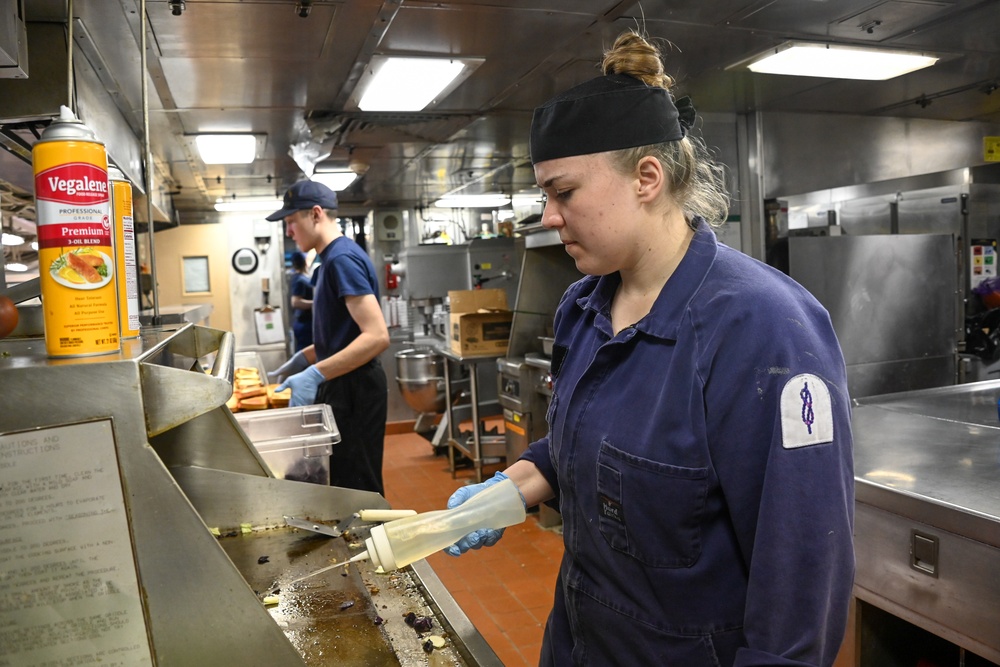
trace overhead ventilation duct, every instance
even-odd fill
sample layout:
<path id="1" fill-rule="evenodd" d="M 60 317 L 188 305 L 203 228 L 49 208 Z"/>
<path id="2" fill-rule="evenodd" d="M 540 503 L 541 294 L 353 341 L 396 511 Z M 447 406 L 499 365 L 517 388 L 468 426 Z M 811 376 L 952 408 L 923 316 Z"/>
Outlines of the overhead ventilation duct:
<path id="1" fill-rule="evenodd" d="M 0 124 L 38 120 L 49 120 L 59 115 L 59 106 L 67 103 L 68 76 L 67 65 L 66 29 L 63 23 L 32 22 L 25 24 L 24 35 L 26 54 L 22 62 L 31 62 L 30 75 L 17 78 L 0 73 L 0 99 L 4 100 Z M 4 21 L 11 18 L 5 11 L 0 20 L 0 72 L 6 71 L 3 67 L 5 45 L 2 36 L 5 31 Z M 0 0 L 0 8 L 9 5 L 8 1 Z"/>
<path id="2" fill-rule="evenodd" d="M 0 0 L 0 78 L 27 78 L 29 74 L 26 25 L 24 18 L 24 0 Z"/>
<path id="3" fill-rule="evenodd" d="M 0 159 L 0 181 L 28 185 L 23 164 L 28 166 L 26 173 L 30 176 L 30 152 L 33 139 L 59 113 L 60 105 L 67 105 L 68 83 L 67 27 L 64 23 L 30 21 L 25 23 L 31 72 L 27 79 L 0 78 L 0 98 L 3 102 L 0 118 L 0 147 L 14 154 L 18 160 Z M 127 121 L 128 109 L 123 110 L 118 103 L 127 97 L 123 94 L 110 95 L 117 85 L 112 79 L 101 80 L 108 70 L 104 56 L 98 50 L 85 24 L 79 19 L 74 20 L 74 34 L 82 38 L 75 40 L 77 51 L 74 61 L 74 105 L 77 116 L 93 130 L 106 146 L 109 157 L 133 183 L 136 208 L 137 232 L 146 228 L 145 185 L 142 178 L 142 147 L 136 132 Z M 153 192 L 153 216 L 157 230 L 175 226 L 172 202 L 160 192 Z M 9 16 L 5 9 L 11 0 L 0 0 L 0 16 Z M 0 20 L 0 34 L 4 24 Z"/>

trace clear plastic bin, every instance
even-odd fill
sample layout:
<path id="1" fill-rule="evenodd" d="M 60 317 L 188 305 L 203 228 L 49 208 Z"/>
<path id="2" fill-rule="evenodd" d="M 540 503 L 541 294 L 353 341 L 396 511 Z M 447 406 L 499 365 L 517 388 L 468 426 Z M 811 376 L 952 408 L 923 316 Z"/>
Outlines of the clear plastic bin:
<path id="1" fill-rule="evenodd" d="M 341 440 L 330 406 L 323 404 L 236 413 L 234 416 L 239 425 L 277 478 L 328 485 L 330 480 L 330 455 L 334 444 Z"/>

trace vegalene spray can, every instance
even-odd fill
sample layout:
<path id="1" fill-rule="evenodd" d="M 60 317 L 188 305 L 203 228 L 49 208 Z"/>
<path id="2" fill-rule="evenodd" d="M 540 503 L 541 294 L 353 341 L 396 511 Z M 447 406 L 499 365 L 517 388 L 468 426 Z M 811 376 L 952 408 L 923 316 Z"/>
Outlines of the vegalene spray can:
<path id="1" fill-rule="evenodd" d="M 60 117 L 47 127 L 32 149 L 39 249 L 39 268 L 46 348 L 50 357 L 70 357 L 117 353 L 120 349 L 119 325 L 113 240 L 110 212 L 107 154 L 103 143 L 97 140 L 93 131 L 76 118 L 70 109 L 61 106 Z"/>
<path id="2" fill-rule="evenodd" d="M 108 172 L 112 190 L 111 197 L 111 206 L 115 245 L 115 265 L 117 277 L 117 293 L 120 337 L 126 339 L 138 337 L 140 332 L 137 263 L 133 214 L 132 185 L 115 165 L 109 165 Z"/>

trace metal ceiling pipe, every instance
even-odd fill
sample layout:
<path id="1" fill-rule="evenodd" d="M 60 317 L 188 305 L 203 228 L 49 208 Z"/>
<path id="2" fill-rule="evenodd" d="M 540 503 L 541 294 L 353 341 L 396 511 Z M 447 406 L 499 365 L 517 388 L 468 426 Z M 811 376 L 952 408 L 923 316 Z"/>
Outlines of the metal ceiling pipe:
<path id="1" fill-rule="evenodd" d="M 74 102 L 74 87 L 73 64 L 74 43 L 73 28 L 74 0 L 67 0 L 67 27 L 68 31 L 67 58 L 68 75 L 67 76 L 67 105 L 76 115 L 76 108 Z"/>
<path id="2" fill-rule="evenodd" d="M 148 225 L 149 261 L 151 274 L 153 313 L 151 322 L 154 326 L 160 324 L 160 316 L 155 256 L 154 226 L 152 198 L 152 158 L 150 140 L 147 71 L 147 38 L 148 18 L 146 10 L 146 0 L 140 0 L 140 41 L 141 99 L 143 123 L 143 151 L 146 210 Z"/>

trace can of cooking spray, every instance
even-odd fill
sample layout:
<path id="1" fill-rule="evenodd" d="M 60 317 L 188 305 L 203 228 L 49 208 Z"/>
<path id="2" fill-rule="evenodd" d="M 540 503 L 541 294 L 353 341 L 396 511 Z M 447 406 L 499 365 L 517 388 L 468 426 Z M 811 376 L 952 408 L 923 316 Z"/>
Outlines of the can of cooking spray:
<path id="1" fill-rule="evenodd" d="M 138 338 L 140 331 L 137 262 L 134 227 L 132 185 L 115 165 L 109 165 L 108 172 L 111 185 L 111 200 L 112 222 L 114 232 L 115 264 L 117 279 L 117 296 L 120 339 Z"/>
<path id="2" fill-rule="evenodd" d="M 120 352 L 119 324 L 107 155 L 104 144 L 64 105 L 59 117 L 46 128 L 32 150 L 37 220 L 40 289 L 42 301 L 46 349 L 50 357 L 78 357 Z"/>

